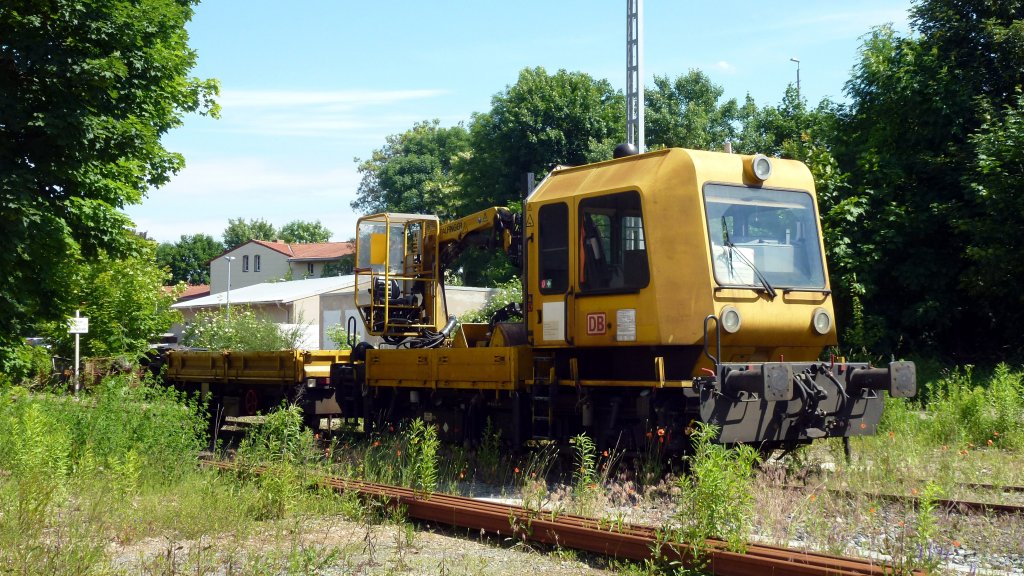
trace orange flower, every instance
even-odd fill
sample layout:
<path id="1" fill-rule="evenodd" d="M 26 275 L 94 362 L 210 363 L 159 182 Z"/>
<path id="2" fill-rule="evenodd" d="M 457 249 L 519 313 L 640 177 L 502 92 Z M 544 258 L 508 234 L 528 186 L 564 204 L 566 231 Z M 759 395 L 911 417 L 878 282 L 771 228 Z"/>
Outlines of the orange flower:
<path id="1" fill-rule="evenodd" d="M 380 445 L 380 441 L 378 440 L 373 443 L 373 447 L 379 447 Z"/>
<path id="2" fill-rule="evenodd" d="M 517 467 L 514 468 L 514 473 L 516 474 L 520 473 L 520 469 Z"/>
<path id="3" fill-rule="evenodd" d="M 646 436 L 648 439 L 652 437 L 652 434 L 649 430 L 647 433 L 646 431 Z"/>
<path id="4" fill-rule="evenodd" d="M 401 456 L 401 450 L 397 450 L 396 453 L 397 456 Z"/>
<path id="5" fill-rule="evenodd" d="M 942 448 L 943 451 L 947 451 L 948 449 L 948 445 L 943 445 Z"/>
<path id="6" fill-rule="evenodd" d="M 894 431 L 889 431 L 889 433 L 888 434 L 891 439 L 894 438 Z"/>
<path id="7" fill-rule="evenodd" d="M 993 440 L 992 439 L 988 439 L 987 441 L 987 445 L 990 446 L 994 445 L 993 444 Z"/>
<path id="8" fill-rule="evenodd" d="M 314 434 L 314 438 L 317 440 L 321 439 L 320 438 L 320 434 L 319 433 L 315 433 L 317 434 Z"/>
<path id="9" fill-rule="evenodd" d="M 954 548 L 959 548 L 961 544 L 958 540 L 953 540 L 951 543 Z"/>
<path id="10" fill-rule="evenodd" d="M 604 450 L 602 454 L 604 458 L 605 457 L 609 457 L 607 456 L 609 455 L 607 450 Z"/>
<path id="11" fill-rule="evenodd" d="M 866 423 L 862 422 L 861 422 L 859 426 L 861 430 L 863 430 L 867 428 L 867 427 Z"/>
<path id="12" fill-rule="evenodd" d="M 659 437 L 664 436 L 665 432 L 666 431 L 662 428 L 658 428 L 657 432 Z"/>
<path id="13" fill-rule="evenodd" d="M 464 473 L 462 472 L 459 473 L 459 478 L 462 479 L 464 479 Z"/>
<path id="14" fill-rule="evenodd" d="M 999 436 L 999 432 L 998 431 L 994 431 L 993 434 L 993 436 L 997 437 Z"/>
<path id="15" fill-rule="evenodd" d="M 873 507 L 872 507 L 870 508 L 869 509 L 869 514 L 873 515 L 876 511 L 877 510 Z"/>
<path id="16" fill-rule="evenodd" d="M 915 488 L 914 487 L 911 491 L 911 494 L 915 496 L 918 494 L 918 490 Z"/>
<path id="17" fill-rule="evenodd" d="M 812 502 L 814 502 L 816 498 L 816 496 L 815 494 L 811 494 L 809 497 L 809 501 Z"/>

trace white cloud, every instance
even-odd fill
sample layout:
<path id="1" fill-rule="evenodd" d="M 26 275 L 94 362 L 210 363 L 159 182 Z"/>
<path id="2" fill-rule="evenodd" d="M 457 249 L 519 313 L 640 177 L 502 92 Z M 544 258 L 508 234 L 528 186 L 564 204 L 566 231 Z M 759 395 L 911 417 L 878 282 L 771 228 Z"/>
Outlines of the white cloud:
<path id="1" fill-rule="evenodd" d="M 354 234 L 355 216 L 348 205 L 354 199 L 359 177 L 354 167 L 299 166 L 282 159 L 239 157 L 193 161 L 165 187 L 152 191 L 142 205 L 132 207 L 126 211 L 140 229 L 159 241 L 175 241 L 183 234 L 205 233 L 219 239 L 230 218 L 263 218 L 278 227 L 292 220 L 319 220 L 332 231 L 334 240 L 346 240 Z"/>
<path id="2" fill-rule="evenodd" d="M 379 90 L 305 91 L 287 90 L 230 90 L 223 90 L 218 100 L 224 108 L 259 108 L 316 106 L 339 110 L 352 110 L 360 107 L 401 102 L 435 97 L 447 94 L 445 90 L 420 89 L 385 91 Z"/>
<path id="3" fill-rule="evenodd" d="M 219 99 L 222 108 L 221 119 L 216 128 L 221 133 L 227 132 L 269 136 L 362 139 L 369 133 L 386 132 L 396 126 L 407 126 L 423 117 L 413 117 L 408 108 L 412 102 L 438 97 L 447 94 L 445 90 L 424 89 L 395 90 L 391 91 L 358 89 L 333 91 L 261 90 L 224 90 Z"/>
<path id="4" fill-rule="evenodd" d="M 722 61 L 715 62 L 714 68 L 719 71 L 724 73 L 731 74 L 736 73 L 736 67 L 728 61 Z"/>

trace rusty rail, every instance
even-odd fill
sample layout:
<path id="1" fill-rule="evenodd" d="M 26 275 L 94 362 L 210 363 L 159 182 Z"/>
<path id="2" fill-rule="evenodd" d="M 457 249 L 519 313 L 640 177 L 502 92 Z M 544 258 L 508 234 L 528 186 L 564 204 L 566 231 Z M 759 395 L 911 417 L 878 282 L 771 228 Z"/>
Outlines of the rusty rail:
<path id="1" fill-rule="evenodd" d="M 590 518 L 555 513 L 437 493 L 427 494 L 410 489 L 328 476 L 318 478 L 317 483 L 341 491 L 356 491 L 366 496 L 386 500 L 389 504 L 403 507 L 410 518 L 517 538 L 534 542 L 565 547 L 633 561 L 641 561 L 653 558 L 657 550 L 658 557 L 694 565 L 694 558 L 691 547 L 677 542 L 669 542 L 653 528 L 629 524 L 607 523 Z M 707 540 L 706 569 L 719 576 L 781 575 L 824 576 L 882 576 L 891 572 L 885 565 L 871 560 L 854 559 L 763 545 L 749 545 L 745 553 L 730 552 L 721 541 Z M 227 470 L 241 470 L 235 464 L 218 461 L 204 461 L 205 465 Z M 260 474 L 264 469 L 257 467 L 250 470 Z"/>
<path id="2" fill-rule="evenodd" d="M 960 499 L 951 499 L 937 498 L 932 501 L 937 505 L 948 510 L 967 511 L 985 513 L 1016 514 L 1024 514 L 1024 506 L 1019 505 L 987 502 L 982 502 Z M 903 501 L 916 508 L 921 500 L 920 496 L 910 495 L 902 495 L 851 490 L 846 489 L 806 486 L 782 485 L 783 489 L 795 491 L 825 492 L 846 497 L 860 496 L 873 498 L 881 501 L 894 502 Z M 977 488 L 989 488 L 988 485 L 972 485 Z"/>

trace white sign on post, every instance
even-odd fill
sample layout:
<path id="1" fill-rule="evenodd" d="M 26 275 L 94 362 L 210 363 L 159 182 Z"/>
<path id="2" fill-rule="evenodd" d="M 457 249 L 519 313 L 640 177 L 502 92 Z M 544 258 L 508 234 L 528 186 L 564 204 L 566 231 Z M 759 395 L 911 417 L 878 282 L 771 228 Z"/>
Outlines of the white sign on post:
<path id="1" fill-rule="evenodd" d="M 85 334 L 89 332 L 89 317 L 75 317 L 73 318 L 69 318 L 69 327 L 68 334 Z"/>

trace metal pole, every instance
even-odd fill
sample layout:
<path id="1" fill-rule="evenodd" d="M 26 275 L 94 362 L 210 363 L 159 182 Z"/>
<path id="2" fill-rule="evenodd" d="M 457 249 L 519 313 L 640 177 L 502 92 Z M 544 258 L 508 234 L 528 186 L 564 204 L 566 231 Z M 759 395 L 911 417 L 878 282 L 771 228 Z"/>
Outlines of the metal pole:
<path id="1" fill-rule="evenodd" d="M 80 385 L 79 365 L 80 361 L 80 335 L 76 330 L 75 337 L 75 348 L 74 371 L 73 370 L 74 378 L 74 392 L 75 396 L 78 396 Z M 80 318 L 80 310 L 76 309 L 75 317 Z"/>
<path id="2" fill-rule="evenodd" d="M 643 73 L 643 41 L 642 37 L 643 23 L 643 0 L 627 0 L 627 76 L 626 89 L 627 111 L 627 142 L 634 145 L 641 154 L 645 149 L 645 125 Z"/>
<path id="3" fill-rule="evenodd" d="M 227 307 L 227 320 L 231 321 L 230 320 L 230 301 L 231 279 L 231 267 L 232 261 L 236 258 L 233 256 L 225 256 L 224 259 L 228 261 L 227 278 L 226 303 Z"/>
<path id="4" fill-rule="evenodd" d="M 800 60 L 794 57 L 789 60 L 797 64 L 796 84 L 796 88 L 798 101 L 800 100 Z"/>

